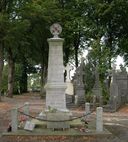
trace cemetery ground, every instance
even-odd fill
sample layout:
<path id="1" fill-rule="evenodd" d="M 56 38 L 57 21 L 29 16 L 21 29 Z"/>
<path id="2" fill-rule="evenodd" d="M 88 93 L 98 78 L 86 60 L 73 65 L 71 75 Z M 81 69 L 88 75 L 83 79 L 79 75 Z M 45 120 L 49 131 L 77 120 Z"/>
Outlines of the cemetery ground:
<path id="1" fill-rule="evenodd" d="M 19 107 L 23 105 L 25 102 L 29 102 L 30 104 L 30 111 L 33 116 L 36 114 L 40 113 L 45 107 L 45 100 L 41 99 L 39 94 L 35 93 L 29 93 L 27 94 L 20 95 L 14 96 L 14 98 L 13 99 L 2 96 L 2 101 L 0 104 L 0 142 L 5 142 L 3 141 L 2 140 L 2 133 L 7 131 L 7 128 L 9 124 L 10 120 L 10 110 L 15 107 Z M 104 112 L 103 114 L 104 124 L 104 128 L 108 130 L 112 135 L 110 137 L 108 141 L 111 142 L 128 142 L 128 105 L 125 105 L 117 111 L 118 112 L 112 113 Z M 80 108 L 71 108 L 72 113 L 76 114 L 77 116 L 81 116 L 84 112 L 84 108 L 78 107 Z M 81 130 L 82 129 L 78 128 L 78 133 L 80 134 L 87 133 L 85 132 L 81 132 Z M 92 119 L 94 116 L 95 118 L 95 110 L 92 115 L 90 119 Z M 64 141 L 65 137 L 62 137 L 62 141 Z M 61 135 L 61 133 L 65 133 L 65 131 L 63 131 L 59 134 Z M 12 140 L 11 142 L 16 142 Z M 58 130 L 57 132 L 54 133 L 58 133 Z M 92 140 L 88 141 L 91 142 L 91 141 Z M 101 140 L 102 142 L 104 141 L 102 140 Z M 24 140 L 22 141 L 24 142 Z M 55 141 L 57 141 L 56 139 Z M 106 140 L 105 142 L 107 142 Z"/>

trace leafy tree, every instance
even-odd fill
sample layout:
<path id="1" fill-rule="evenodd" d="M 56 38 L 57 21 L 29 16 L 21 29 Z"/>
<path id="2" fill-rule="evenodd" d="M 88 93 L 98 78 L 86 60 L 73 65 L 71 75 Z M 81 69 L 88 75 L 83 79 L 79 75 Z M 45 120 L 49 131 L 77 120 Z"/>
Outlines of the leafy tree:
<path id="1" fill-rule="evenodd" d="M 24 35 L 25 30 L 26 32 L 26 27 L 28 26 L 28 22 L 20 19 L 18 13 L 17 15 L 16 11 L 19 7 L 19 4 L 17 0 L 12 1 L 8 2 L 7 2 L 5 6 L 6 6 L 6 10 L 4 12 L 7 18 L 7 20 L 6 20 L 8 24 L 6 27 L 7 30 L 6 30 L 5 34 L 1 34 L 4 35 L 3 39 L 5 51 L 6 51 L 6 55 L 5 56 L 8 61 L 8 66 L 9 64 L 8 71 L 8 93 L 7 93 L 9 97 L 12 97 L 13 93 L 14 79 L 14 74 L 15 62 L 18 54 L 18 48 L 22 43 Z"/>
<path id="2" fill-rule="evenodd" d="M 78 59 L 78 55 L 81 51 L 82 45 L 84 42 L 84 38 L 83 38 L 85 33 L 84 32 L 83 28 L 85 25 L 83 19 L 83 13 L 82 6 L 84 3 L 84 1 L 79 1 L 75 0 L 71 1 L 66 0 L 62 0 L 60 1 L 59 2 L 60 6 L 62 9 L 62 18 L 63 36 L 65 37 L 64 52 L 64 57 L 65 65 L 69 60 L 69 58 L 73 57 L 75 62 L 75 66 L 78 67 L 79 62 Z"/>
<path id="3" fill-rule="evenodd" d="M 94 65 L 99 64 L 100 78 L 103 83 L 105 76 L 106 69 L 111 68 L 111 63 L 113 58 L 119 54 L 124 55 L 125 59 L 128 59 L 127 48 L 127 35 L 128 31 L 127 26 L 128 20 L 127 22 L 128 2 L 125 0 L 85 0 L 87 1 L 81 0 L 53 0 L 42 0 L 13 0 L 11 1 L 1 1 L 0 4 L 0 91 L 1 89 L 1 82 L 3 66 L 3 58 L 8 61 L 9 79 L 8 77 L 9 90 L 8 95 L 12 97 L 13 91 L 14 76 L 18 64 L 20 66 L 21 72 L 19 72 L 20 80 L 19 84 L 21 92 L 27 92 L 27 78 L 29 73 L 32 66 L 39 64 L 41 68 L 41 84 L 42 88 L 41 90 L 43 95 L 44 91 L 43 87 L 46 81 L 48 61 L 48 46 L 47 39 L 52 36 L 49 31 L 49 27 L 55 22 L 57 22 L 61 24 L 63 28 L 63 31 L 61 36 L 65 38 L 64 47 L 64 63 L 66 64 L 72 57 L 75 61 L 75 66 L 77 67 L 79 63 L 78 58 L 78 54 L 83 51 L 81 49 L 86 47 L 93 48 L 89 53 L 90 59 Z M 103 41 L 101 44 L 101 39 Z"/>
<path id="4" fill-rule="evenodd" d="M 111 69 L 111 64 L 114 58 L 119 54 L 121 47 L 119 43 L 120 39 L 125 39 L 123 38 L 125 35 L 125 30 L 127 31 L 126 25 L 128 25 L 126 23 L 128 23 L 127 20 L 124 20 L 125 21 L 125 25 L 123 21 L 123 20 L 125 16 L 127 17 L 126 13 L 127 9 L 127 1 L 123 0 L 118 0 L 120 1 L 114 0 L 91 0 L 87 0 L 85 3 L 85 12 L 84 17 L 86 24 L 86 30 L 87 34 L 86 34 L 88 41 L 89 44 L 88 47 L 92 46 L 92 52 L 95 52 L 95 54 L 93 53 L 92 55 L 96 62 L 98 59 L 98 62 L 100 69 L 99 69 L 101 76 L 100 76 L 102 81 L 105 76 L 105 72 L 107 71 L 107 68 Z M 101 39 L 103 39 L 103 44 L 101 44 Z M 111 79 L 109 76 L 109 85 L 111 80 Z M 103 45 L 104 43 L 104 47 Z M 106 60 L 107 58 L 107 62 Z"/>
<path id="5" fill-rule="evenodd" d="M 4 63 L 4 38 L 7 31 L 8 19 L 7 13 L 6 12 L 8 11 L 7 7 L 9 2 L 3 1 L 1 1 L 0 4 L 0 97 L 1 95 L 2 87 L 1 89 L 2 85 L 2 74 Z M 1 97 L 0 99 L 1 101 Z"/>

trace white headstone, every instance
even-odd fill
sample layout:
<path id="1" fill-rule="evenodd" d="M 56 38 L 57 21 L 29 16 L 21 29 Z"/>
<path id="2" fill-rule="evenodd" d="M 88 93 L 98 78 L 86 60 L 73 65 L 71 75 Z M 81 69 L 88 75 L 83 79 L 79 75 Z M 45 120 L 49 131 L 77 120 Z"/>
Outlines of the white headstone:
<path id="1" fill-rule="evenodd" d="M 68 64 L 67 64 L 66 68 L 65 68 L 67 72 L 66 81 L 67 87 L 65 93 L 69 95 L 73 95 L 74 94 L 74 90 L 73 85 L 71 82 L 70 76 L 70 72 L 72 69 L 72 67 Z"/>
<path id="2" fill-rule="evenodd" d="M 88 119 L 90 118 L 90 113 L 89 115 L 90 111 L 90 103 L 86 102 L 85 105 L 85 114 L 86 114 L 85 118 Z"/>
<path id="3" fill-rule="evenodd" d="M 18 116 L 17 109 L 15 108 L 11 110 L 11 122 L 12 132 L 13 132 L 17 131 L 18 127 Z"/>
<path id="4" fill-rule="evenodd" d="M 34 130 L 35 124 L 30 121 L 26 121 L 24 129 L 27 130 L 31 131 Z"/>
<path id="5" fill-rule="evenodd" d="M 85 103 L 85 114 L 89 114 L 90 112 L 90 103 L 86 102 L 88 103 Z"/>
<path id="6" fill-rule="evenodd" d="M 102 132 L 103 130 L 103 115 L 102 117 L 103 113 L 103 108 L 101 107 L 97 107 L 96 112 L 96 131 L 98 132 Z"/>
<path id="7" fill-rule="evenodd" d="M 67 72 L 66 81 L 66 82 L 70 82 L 71 81 L 70 76 L 70 72 L 72 69 L 72 67 L 68 64 L 67 64 L 66 68 L 65 68 Z"/>

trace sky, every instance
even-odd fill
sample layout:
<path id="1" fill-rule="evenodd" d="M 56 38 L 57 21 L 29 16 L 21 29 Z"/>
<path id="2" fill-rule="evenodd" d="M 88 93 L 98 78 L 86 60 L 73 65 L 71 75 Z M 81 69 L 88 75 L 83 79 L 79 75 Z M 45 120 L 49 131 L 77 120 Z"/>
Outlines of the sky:
<path id="1" fill-rule="evenodd" d="M 118 56 L 116 60 L 117 67 L 116 68 L 116 69 L 120 69 L 120 65 L 119 67 L 120 64 L 124 65 L 124 62 L 122 57 L 120 56 Z"/>

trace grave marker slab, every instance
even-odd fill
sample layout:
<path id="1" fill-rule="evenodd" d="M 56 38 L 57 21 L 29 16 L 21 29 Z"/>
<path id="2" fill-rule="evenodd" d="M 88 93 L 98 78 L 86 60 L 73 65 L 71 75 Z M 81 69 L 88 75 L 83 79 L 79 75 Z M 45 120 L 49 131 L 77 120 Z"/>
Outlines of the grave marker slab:
<path id="1" fill-rule="evenodd" d="M 35 124 L 34 123 L 30 121 L 26 121 L 24 128 L 26 130 L 33 131 L 35 126 Z"/>

